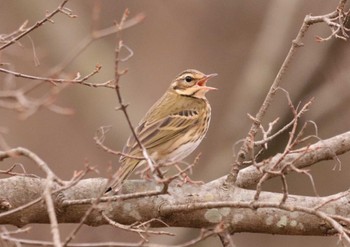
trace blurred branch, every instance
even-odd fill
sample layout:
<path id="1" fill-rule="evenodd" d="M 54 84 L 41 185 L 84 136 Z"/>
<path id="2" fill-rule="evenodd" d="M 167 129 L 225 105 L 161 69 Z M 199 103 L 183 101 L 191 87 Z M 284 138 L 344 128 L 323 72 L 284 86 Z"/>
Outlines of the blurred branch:
<path id="1" fill-rule="evenodd" d="M 51 92 L 41 97 L 36 96 L 32 99 L 29 95 L 32 91 L 47 82 L 51 82 L 53 86 L 64 83 L 75 83 L 91 87 L 101 87 L 114 88 L 110 80 L 102 83 L 91 83 L 86 81 L 101 70 L 101 66 L 97 65 L 91 73 L 83 77 L 78 72 L 75 76 L 75 78 L 71 79 L 53 78 L 66 67 L 82 52 L 93 42 L 97 40 L 131 27 L 141 22 L 144 18 L 144 14 L 139 14 L 125 21 L 121 27 L 117 29 L 114 25 L 100 30 L 92 29 L 89 35 L 84 39 L 71 51 L 66 53 L 67 55 L 64 60 L 48 71 L 47 76 L 38 76 L 30 75 L 3 68 L 0 68 L 0 72 L 25 79 L 34 80 L 34 82 L 18 89 L 6 89 L 0 92 L 0 107 L 6 109 L 15 110 L 21 113 L 21 118 L 26 118 L 34 113 L 43 106 L 56 113 L 63 114 L 72 114 L 73 110 L 61 107 L 53 104 L 56 99 L 58 94 L 66 85 L 59 87 L 54 87 Z M 74 19 L 76 16 L 71 14 L 71 10 L 64 7 L 68 0 L 62 2 L 60 6 L 54 11 L 46 15 L 44 19 L 38 22 L 30 28 L 26 28 L 27 21 L 22 24 L 16 31 L 9 35 L 3 36 L 0 41 L 5 42 L 5 43 L 0 49 L 5 49 L 10 45 L 48 21 L 53 22 L 51 18 L 56 14 L 60 12 L 65 14 Z M 94 23 L 97 23 L 98 18 L 95 14 L 94 19 Z"/>
<path id="2" fill-rule="evenodd" d="M 102 83 L 91 83 L 87 82 L 87 80 L 96 74 L 101 70 L 102 66 L 100 65 L 96 65 L 95 69 L 90 73 L 82 78 L 81 77 L 80 73 L 77 73 L 77 74 L 74 79 L 70 79 L 52 78 L 41 77 L 37 76 L 29 75 L 1 68 L 0 67 L 0 72 L 13 75 L 16 77 L 20 77 L 26 79 L 35 80 L 53 83 L 54 85 L 57 83 L 75 83 L 80 84 L 91 87 L 106 87 L 113 88 L 109 81 Z"/>
<path id="3" fill-rule="evenodd" d="M 4 151 L 0 151 L 0 162 L 7 158 L 11 158 L 15 157 L 22 156 L 26 157 L 31 160 L 44 172 L 45 172 L 48 177 L 52 177 L 53 180 L 59 184 L 63 185 L 63 181 L 57 177 L 44 160 L 43 160 L 37 155 L 33 152 L 25 148 L 19 147 Z"/>
<path id="4" fill-rule="evenodd" d="M 8 41 L 5 41 L 9 38 L 8 37 L 2 38 L 1 42 L 5 42 L 5 44 L 0 47 L 0 51 L 6 48 L 14 43 L 31 32 L 44 24 L 44 23 L 49 22 L 53 23 L 52 17 L 56 15 L 58 13 L 63 13 L 67 15 L 72 18 L 75 18 L 76 16 L 71 14 L 71 10 L 68 10 L 70 9 L 64 7 L 68 1 L 69 0 L 64 0 L 55 10 L 50 13 L 46 14 L 45 18 L 41 20 L 36 22 L 32 27 L 26 28 L 26 26 L 27 22 L 24 22 L 20 28 L 14 33 L 20 33 Z"/>
<path id="5" fill-rule="evenodd" d="M 89 35 L 82 39 L 80 43 L 76 45 L 76 47 L 71 50 L 63 60 L 62 62 L 51 69 L 49 74 L 51 75 L 55 75 L 66 67 L 80 54 L 86 49 L 89 45 L 97 40 L 104 38 L 110 35 L 115 34 L 129 28 L 134 26 L 142 22 L 145 17 L 145 15 L 141 13 L 140 13 L 135 16 L 127 20 L 125 20 L 124 24 L 120 28 L 116 28 L 115 25 L 102 29 L 96 30 L 97 29 L 92 29 Z M 94 20 L 94 24 L 96 21 L 98 20 Z"/>
<path id="6" fill-rule="evenodd" d="M 54 104 L 57 98 L 59 93 L 66 87 L 64 85 L 60 87 L 51 87 L 51 90 L 36 98 L 34 97 L 30 97 L 28 92 L 25 88 L 11 89 L 0 91 L 0 107 L 2 108 L 16 111 L 20 113 L 21 118 L 26 118 L 32 115 L 42 107 L 44 107 L 56 113 L 61 114 L 68 115 L 74 112 L 71 108 L 65 108 Z"/>
<path id="7" fill-rule="evenodd" d="M 71 243 L 66 245 L 72 247 L 106 247 L 104 246 L 113 247 L 141 247 L 139 246 L 148 247 L 185 247 L 192 246 L 197 243 L 217 233 L 211 230 L 202 230 L 199 236 L 189 241 L 185 242 L 181 244 L 174 245 L 164 244 L 166 245 L 160 244 L 156 244 L 141 242 L 137 243 L 115 242 L 106 242 L 90 243 L 92 242 L 86 243 Z M 0 238 L 7 241 L 15 243 L 18 245 L 22 244 L 30 246 L 56 246 L 53 242 L 48 241 L 34 240 L 27 239 L 16 237 L 16 234 L 24 233 L 30 231 L 27 227 L 26 229 L 21 229 L 14 231 L 6 231 L 0 232 Z"/>

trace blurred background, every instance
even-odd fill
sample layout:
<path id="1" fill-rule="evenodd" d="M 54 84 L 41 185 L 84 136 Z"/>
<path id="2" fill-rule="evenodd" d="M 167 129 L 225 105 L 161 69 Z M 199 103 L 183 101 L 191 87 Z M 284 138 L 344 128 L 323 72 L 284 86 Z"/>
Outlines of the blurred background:
<path id="1" fill-rule="evenodd" d="M 33 75 L 43 76 L 68 56 L 82 40 L 90 34 L 92 26 L 98 29 L 113 25 L 115 20 L 119 20 L 127 7 L 130 11 L 130 17 L 142 13 L 146 16 L 143 22 L 122 32 L 122 40 L 134 51 L 134 56 L 120 67 L 130 70 L 121 80 L 122 93 L 134 126 L 148 109 L 164 92 L 178 73 L 187 68 L 194 68 L 204 72 L 220 74 L 209 83 L 220 90 L 207 94 L 212 107 L 212 122 L 206 138 L 195 152 L 185 160 L 191 162 L 198 153 L 202 153 L 199 164 L 194 169 L 192 178 L 206 182 L 225 175 L 229 171 L 235 143 L 246 136 L 251 124 L 246 113 L 256 114 L 296 35 L 306 14 L 324 14 L 334 10 L 339 0 L 249 1 L 242 0 L 228 1 L 195 0 L 191 1 L 106 1 L 74 0 L 66 4 L 78 18 L 72 19 L 60 13 L 54 17 L 54 24 L 47 23 L 19 41 L 20 45 L 13 45 L 0 53 L 0 63 L 10 63 L 9 69 Z M 89 176 L 106 176 L 109 165 L 118 165 L 117 158 L 99 149 L 92 138 L 100 126 L 112 126 L 106 137 L 105 144 L 116 150 L 121 150 L 130 132 L 122 112 L 115 110 L 117 99 L 114 90 L 105 88 L 91 88 L 79 85 L 72 85 L 65 88 L 58 97 L 56 105 L 74 109 L 74 115 L 64 116 L 43 108 L 26 119 L 15 112 L 0 108 L 0 128 L 6 130 L 5 139 L 10 147 L 23 146 L 33 151 L 46 161 L 55 172 L 64 179 L 70 179 L 74 171 L 83 169 L 86 163 L 96 167 L 101 172 Z M 317 123 L 319 137 L 325 139 L 349 130 L 350 122 L 350 87 L 349 76 L 350 58 L 349 43 L 338 39 L 320 43 L 315 40 L 316 36 L 327 37 L 331 32 L 325 24 L 319 24 L 311 27 L 304 40 L 304 46 L 298 50 L 280 86 L 288 91 L 294 104 L 305 103 L 314 97 L 314 101 L 309 112 L 303 116 L 302 121 L 312 120 Z M 115 34 L 93 43 L 70 63 L 59 76 L 73 77 L 78 71 L 84 76 L 92 71 L 96 64 L 102 64 L 102 69 L 90 82 L 103 82 L 114 78 L 114 64 Z M 40 0 L 31 1 L 21 0 L 10 1 L 0 0 L 0 34 L 10 34 L 28 19 L 28 27 L 43 18 L 46 12 L 54 10 L 61 2 Z M 349 189 L 349 153 L 340 157 L 343 165 L 340 170 L 334 161 L 322 162 L 310 168 L 320 195 L 327 195 Z M 338 237 L 275 236 L 264 234 L 238 233 L 233 236 L 237 246 L 292 246 L 336 246 Z M 84 226 L 74 241 L 138 241 L 137 235 L 117 231 L 109 226 L 95 228 Z M 292 117 L 285 95 L 279 91 L 264 121 L 265 126 L 279 116 L 279 127 L 290 121 Z M 314 196 L 310 181 L 306 176 L 293 174 L 288 177 L 289 193 Z M 180 243 L 192 238 L 198 234 L 197 230 L 175 229 L 176 237 L 154 238 L 155 242 L 171 244 Z M 34 164 L 25 159 L 14 159 L 2 163 L 3 170 L 14 163 L 22 163 L 29 173 L 42 174 Z M 30 238 L 51 239 L 49 227 L 35 225 L 31 231 Z M 27 85 L 34 82 L 0 74 L 0 82 L 11 82 L 10 87 Z M 283 149 L 287 139 L 286 134 L 271 144 L 267 157 Z M 280 178 L 265 183 L 264 190 L 281 192 Z M 219 246 L 219 240 L 212 237 L 195 246 Z M 102 8 L 98 22 L 93 22 L 92 13 L 97 3 Z M 46 84 L 32 92 L 32 96 L 42 95 L 51 85 Z M 63 237 L 75 225 L 60 225 Z M 41 64 L 35 66 L 35 55 Z M 314 131 L 310 126 L 309 133 L 313 135 Z"/>

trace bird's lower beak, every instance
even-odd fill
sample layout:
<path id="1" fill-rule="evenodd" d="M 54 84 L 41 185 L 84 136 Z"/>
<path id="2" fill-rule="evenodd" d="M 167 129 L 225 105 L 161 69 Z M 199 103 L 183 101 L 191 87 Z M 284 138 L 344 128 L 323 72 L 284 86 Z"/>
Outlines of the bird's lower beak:
<path id="1" fill-rule="evenodd" d="M 218 75 L 217 73 L 213 73 L 213 74 L 206 75 L 204 78 L 199 81 L 198 81 L 197 85 L 204 89 L 209 90 L 217 90 L 217 88 L 211 87 L 206 86 L 206 84 L 209 79 Z"/>

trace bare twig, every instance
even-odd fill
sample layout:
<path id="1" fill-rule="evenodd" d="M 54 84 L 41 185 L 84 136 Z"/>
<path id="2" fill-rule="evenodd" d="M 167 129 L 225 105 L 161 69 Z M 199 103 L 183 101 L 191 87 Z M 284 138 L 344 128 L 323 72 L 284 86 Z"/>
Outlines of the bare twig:
<path id="1" fill-rule="evenodd" d="M 274 174 L 275 175 L 279 174 L 281 176 L 283 187 L 284 196 L 281 203 L 284 203 L 288 195 L 286 179 L 284 173 L 285 167 L 282 167 L 282 169 L 274 170 L 285 158 L 293 149 L 299 142 L 301 136 L 306 126 L 306 123 L 297 134 L 298 121 L 300 117 L 300 112 L 304 113 L 310 107 L 311 101 L 307 102 L 301 109 L 302 110 L 298 111 L 298 107 L 294 107 L 294 106 L 287 91 L 283 90 L 286 94 L 287 100 L 288 100 L 288 104 L 294 116 L 294 120 L 293 122 L 292 129 L 289 134 L 289 138 L 284 150 L 282 154 L 275 164 L 266 169 L 263 170 L 264 174 L 261 178 L 257 185 L 256 190 L 255 200 L 258 200 L 259 196 L 261 192 L 262 184 L 268 179 L 270 174 Z"/>
<path id="2" fill-rule="evenodd" d="M 287 130 L 292 126 L 293 126 L 294 122 L 301 117 L 301 115 L 308 111 L 313 101 L 313 97 L 311 100 L 309 100 L 297 114 L 297 118 L 295 117 L 287 124 L 275 133 L 269 136 L 267 135 L 271 132 L 267 132 L 267 134 L 264 133 L 264 137 L 263 139 L 259 141 L 255 141 L 254 144 L 256 146 L 263 145 L 277 137 L 279 135 L 283 133 Z M 285 93 L 289 104 L 291 103 L 291 100 L 289 94 L 286 90 L 282 88 L 277 88 L 283 91 Z M 275 124 L 276 120 L 269 124 L 271 125 Z M 272 129 L 271 128 L 271 126 L 270 126 L 268 130 Z"/>
<path id="3" fill-rule="evenodd" d="M 157 190 L 151 190 L 143 192 L 138 192 L 127 194 L 116 195 L 105 197 L 100 197 L 98 201 L 102 202 L 121 201 L 130 199 L 134 199 L 146 197 L 150 197 L 159 195 L 164 194 L 164 189 L 163 189 L 159 191 Z M 91 198 L 87 199 L 71 200 L 66 200 L 62 202 L 62 206 L 77 205 L 91 204 L 95 203 L 96 199 L 97 198 Z"/>
<path id="4" fill-rule="evenodd" d="M 23 156 L 28 158 L 35 162 L 35 163 L 40 169 L 46 173 L 46 175 L 52 177 L 54 181 L 62 185 L 64 184 L 64 182 L 56 176 L 46 163 L 45 161 L 44 161 L 37 155 L 31 151 L 25 148 L 19 147 L 4 151 L 0 151 L 0 162 L 4 159 L 19 156 Z"/>
<path id="5" fill-rule="evenodd" d="M 122 41 L 119 36 L 119 38 L 116 44 L 115 53 L 115 90 L 118 98 L 119 108 L 123 113 L 130 129 L 134 137 L 137 144 L 141 149 L 143 155 L 146 160 L 149 167 L 153 175 L 157 175 L 161 180 L 164 177 L 158 166 L 154 166 L 154 162 L 141 142 L 138 137 L 135 131 L 127 112 L 127 106 L 124 102 L 121 94 L 119 81 L 121 76 L 125 74 L 127 71 L 126 69 L 119 72 L 119 62 L 125 61 L 125 58 L 123 59 L 120 58 L 120 51 L 124 46 Z M 125 10 L 122 18 L 120 22 L 116 24 L 117 30 L 121 30 L 129 14 L 129 10 Z M 128 59 L 132 56 L 128 55 L 127 58 Z M 128 48 L 130 53 L 131 48 Z M 157 179 L 157 177 L 154 178 Z"/>
<path id="6" fill-rule="evenodd" d="M 58 13 L 66 13 L 64 7 L 68 1 L 69 0 L 64 0 L 55 10 L 50 13 L 46 14 L 45 18 L 39 21 L 38 21 L 32 26 L 28 28 L 25 28 L 25 25 L 22 25 L 18 32 L 19 34 L 17 35 L 0 47 L 0 51 L 11 45 L 23 37 L 27 35 L 34 30 L 41 26 L 45 23 L 48 22 L 52 22 L 52 19 L 50 19 Z M 71 15 L 70 17 L 76 17 Z"/>
<path id="7" fill-rule="evenodd" d="M 132 156 L 133 155 L 126 154 L 119 151 L 112 150 L 112 149 L 103 144 L 104 140 L 105 140 L 106 134 L 109 131 L 110 127 L 108 126 L 101 126 L 94 137 L 95 143 L 105 151 L 112 154 L 120 156 L 122 156 L 135 159 L 143 160 L 146 158 L 142 157 Z"/>
<path id="8" fill-rule="evenodd" d="M 4 91 L 0 91 L 0 107 L 15 110 L 21 113 L 21 118 L 26 118 L 34 113 L 41 107 L 45 107 L 50 110 L 62 114 L 72 114 L 72 110 L 70 109 L 59 107 L 53 104 L 57 97 L 57 96 L 65 87 L 64 85 L 60 87 L 52 87 L 50 91 L 42 96 L 36 99 L 31 98 L 25 94 L 29 93 L 23 89 L 8 90 Z"/>
<path id="9" fill-rule="evenodd" d="M 87 82 L 88 79 L 96 74 L 101 70 L 102 66 L 100 65 L 96 65 L 95 69 L 89 74 L 80 79 L 80 74 L 78 73 L 74 79 L 70 79 L 52 78 L 42 77 L 30 75 L 8 70 L 3 68 L 0 68 L 0 72 L 10 74 L 16 77 L 20 77 L 22 78 L 41 81 L 53 83 L 53 84 L 60 83 L 73 83 L 80 84 L 91 87 L 107 87 L 111 88 L 115 87 L 111 85 L 111 81 L 107 81 L 102 83 L 91 83 Z"/>
<path id="10" fill-rule="evenodd" d="M 162 235 L 175 236 L 175 234 L 169 232 L 163 231 L 157 231 L 149 230 L 148 227 L 146 229 L 142 229 L 141 226 L 145 225 L 143 223 L 134 225 L 124 225 L 115 221 L 111 219 L 102 211 L 101 210 L 101 214 L 104 219 L 111 225 L 119 229 L 120 229 L 133 232 L 138 233 L 141 238 L 145 241 L 149 241 L 148 240 L 143 234 L 149 235 L 147 234 L 156 235 Z"/>
<path id="11" fill-rule="evenodd" d="M 16 163 L 11 166 L 11 167 L 6 170 L 0 170 L 0 174 L 6 174 L 12 176 L 19 176 L 34 177 L 38 178 L 40 177 L 34 174 L 28 174 L 25 169 L 25 168 L 22 164 L 18 163 Z M 22 170 L 24 172 L 19 173 L 17 172 L 13 172 L 13 171 L 18 165 Z"/>

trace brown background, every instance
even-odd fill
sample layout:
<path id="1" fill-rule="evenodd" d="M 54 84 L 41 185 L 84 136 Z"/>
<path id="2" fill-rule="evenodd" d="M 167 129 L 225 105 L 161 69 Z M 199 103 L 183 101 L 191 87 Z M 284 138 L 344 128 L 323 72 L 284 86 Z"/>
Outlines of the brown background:
<path id="1" fill-rule="evenodd" d="M 105 1 L 101 2 L 102 14 L 98 24 L 100 28 L 109 26 L 120 17 L 125 8 L 129 8 L 132 16 L 142 11 L 147 18 L 140 24 L 123 32 L 123 40 L 134 52 L 134 57 L 122 66 L 129 68 L 129 73 L 121 79 L 124 100 L 131 105 L 128 110 L 135 125 L 146 111 L 164 92 L 176 74 L 187 68 L 195 68 L 206 73 L 216 72 L 220 75 L 209 83 L 220 89 L 208 95 L 212 108 L 212 122 L 207 137 L 193 155 L 185 160 L 191 161 L 200 151 L 202 155 L 199 165 L 194 169 L 193 177 L 198 180 L 209 181 L 228 173 L 234 143 L 245 136 L 251 124 L 246 113 L 255 114 L 275 76 L 306 14 L 324 14 L 334 10 L 338 0 L 250 1 L 241 0 L 229 1 L 194 0 L 190 1 Z M 59 105 L 76 109 L 73 116 L 62 116 L 44 109 L 25 120 L 19 120 L 18 115 L 11 111 L 0 109 L 0 126 L 7 128 L 6 142 L 12 147 L 23 146 L 35 152 L 48 163 L 57 174 L 65 179 L 70 179 L 74 170 L 81 170 L 86 162 L 98 168 L 100 173 L 89 176 L 105 176 L 109 164 L 117 165 L 117 158 L 104 152 L 94 144 L 93 137 L 98 127 L 111 124 L 112 128 L 107 137 L 106 144 L 117 150 L 121 149 L 130 132 L 122 114 L 113 110 L 117 105 L 115 91 L 103 88 L 95 89 L 77 85 L 73 85 L 64 90 L 58 101 Z M 304 40 L 305 46 L 298 50 L 282 82 L 282 87 L 288 90 L 294 103 L 307 102 L 310 98 L 315 97 L 311 110 L 302 119 L 317 122 L 320 138 L 327 138 L 349 130 L 350 119 L 349 100 L 350 90 L 349 73 L 349 43 L 337 40 L 321 43 L 315 42 L 315 35 L 326 36 L 331 33 L 324 24 L 311 27 Z M 0 54 L 1 62 L 9 62 L 16 71 L 40 76 L 61 61 L 90 32 L 93 1 L 75 0 L 66 5 L 79 17 L 75 20 L 59 14 L 54 18 L 55 24 L 48 23 L 30 34 L 40 61 L 40 67 L 34 67 L 31 41 L 27 37 L 21 40 L 22 47 L 14 45 Z M 28 19 L 30 25 L 43 18 L 46 10 L 52 11 L 61 1 L 28 0 L 0 1 L 0 33 L 10 33 Z M 103 70 L 90 81 L 102 82 L 113 78 L 115 36 L 92 43 L 64 72 L 73 74 L 79 71 L 83 75 L 91 72 L 96 64 L 102 64 Z M 237 246 L 316 246 L 323 247 L 336 245 L 338 239 L 334 237 L 275 236 L 261 234 L 243 233 L 233 236 Z M 322 162 L 311 168 L 319 194 L 324 196 L 349 188 L 349 154 L 344 154 L 342 158 L 342 169 L 333 169 L 336 162 Z M 128 241 L 138 239 L 136 235 L 117 231 L 111 227 L 105 226 L 100 228 L 84 227 L 77 237 L 77 241 Z M 292 115 L 283 94 L 279 92 L 265 120 L 265 124 L 280 116 L 280 125 L 291 120 Z M 307 176 L 291 175 L 287 178 L 291 194 L 314 195 Z M 163 243 L 178 243 L 197 235 L 197 230 L 176 229 L 177 238 L 162 238 Z M 24 159 L 7 161 L 1 165 L 1 170 L 17 161 L 23 163 L 28 172 L 41 174 L 33 164 Z M 50 239 L 49 226 L 35 226 L 30 236 Z M 281 192 L 280 179 L 267 182 L 263 189 Z M 286 141 L 286 135 L 270 146 L 271 153 L 282 150 Z M 195 246 L 216 246 L 219 242 L 215 237 Z M 60 228 L 63 234 L 69 232 L 73 225 L 65 225 Z M 15 79 L 18 86 L 33 82 Z M 0 83 L 5 80 L 4 74 L 0 74 Z M 45 91 L 44 87 L 35 94 Z"/>

